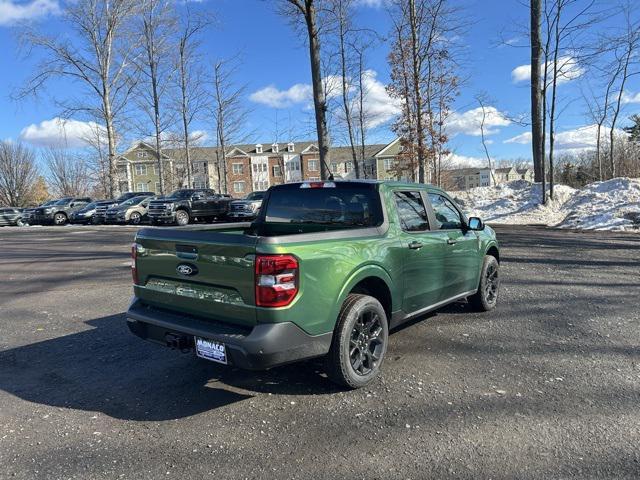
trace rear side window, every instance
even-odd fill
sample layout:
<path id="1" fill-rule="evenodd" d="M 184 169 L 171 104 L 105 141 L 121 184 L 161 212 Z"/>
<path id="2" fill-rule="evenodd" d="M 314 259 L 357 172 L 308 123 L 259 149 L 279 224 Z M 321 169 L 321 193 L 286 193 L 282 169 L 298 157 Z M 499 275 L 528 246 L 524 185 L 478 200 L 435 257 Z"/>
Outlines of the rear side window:
<path id="1" fill-rule="evenodd" d="M 373 185 L 361 184 L 363 185 L 336 182 L 333 187 L 305 188 L 295 185 L 272 189 L 269 196 L 265 212 L 265 222 L 272 223 L 333 225 L 347 227 L 370 227 L 382 225 L 383 217 L 378 193 Z"/>
<path id="2" fill-rule="evenodd" d="M 441 230 L 460 229 L 462 228 L 462 223 L 460 214 L 453 204 L 446 198 L 441 195 L 433 193 L 429 193 L 429 199 L 432 205 L 436 220 L 436 227 Z"/>
<path id="3" fill-rule="evenodd" d="M 412 232 L 429 230 L 429 226 L 427 214 L 420 192 L 416 191 L 405 191 L 401 192 L 395 192 L 395 197 L 397 209 L 401 224 L 403 230 Z"/>

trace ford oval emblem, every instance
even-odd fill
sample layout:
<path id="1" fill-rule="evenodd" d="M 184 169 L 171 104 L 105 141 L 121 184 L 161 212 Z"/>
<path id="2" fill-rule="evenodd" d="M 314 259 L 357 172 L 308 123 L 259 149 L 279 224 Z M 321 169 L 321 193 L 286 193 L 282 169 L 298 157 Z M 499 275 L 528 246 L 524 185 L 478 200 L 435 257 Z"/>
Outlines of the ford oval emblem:
<path id="1" fill-rule="evenodd" d="M 180 264 L 176 267 L 176 269 L 177 273 L 184 276 L 192 276 L 197 274 L 198 273 L 198 269 L 195 265 L 191 264 L 184 263 Z"/>

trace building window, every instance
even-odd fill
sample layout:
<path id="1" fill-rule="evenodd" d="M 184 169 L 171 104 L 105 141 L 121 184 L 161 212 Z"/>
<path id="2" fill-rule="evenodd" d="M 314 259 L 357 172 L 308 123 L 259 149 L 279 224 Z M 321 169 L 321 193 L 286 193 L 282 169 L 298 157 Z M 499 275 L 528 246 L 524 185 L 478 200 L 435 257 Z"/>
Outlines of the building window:
<path id="1" fill-rule="evenodd" d="M 243 181 L 235 181 L 237 182 L 233 182 L 233 185 L 234 193 L 244 193 L 245 189 L 245 182 Z"/>
<path id="2" fill-rule="evenodd" d="M 345 171 L 346 173 L 350 173 L 353 169 L 353 162 L 350 161 L 345 163 Z"/>
<path id="3" fill-rule="evenodd" d="M 267 181 L 256 181 L 258 182 L 254 182 L 254 190 L 258 191 L 262 191 L 267 189 L 268 187 L 269 186 Z"/>
<path id="4" fill-rule="evenodd" d="M 160 182 L 155 182 L 155 193 L 159 193 L 161 189 L 160 188 Z"/>
<path id="5" fill-rule="evenodd" d="M 147 175 L 147 165 L 141 164 L 136 164 L 135 167 L 135 174 L 138 175 Z"/>
<path id="6" fill-rule="evenodd" d="M 233 163 L 232 166 L 232 173 L 235 175 L 242 175 L 243 173 L 243 164 L 241 163 Z"/>
<path id="7" fill-rule="evenodd" d="M 388 171 L 392 169 L 393 169 L 393 165 L 394 159 L 390 158 L 386 158 L 388 159 L 384 159 L 384 169 Z"/>
<path id="8" fill-rule="evenodd" d="M 333 173 L 337 173 L 339 168 L 339 167 L 338 163 L 332 162 L 331 165 L 331 172 Z"/>
<path id="9" fill-rule="evenodd" d="M 278 153 L 279 151 L 279 147 L 277 143 L 275 143 L 272 145 L 272 149 L 273 153 Z"/>
<path id="10" fill-rule="evenodd" d="M 206 185 L 204 181 L 198 181 L 194 180 L 193 184 L 193 188 L 196 189 L 202 189 L 206 188 Z"/>
<path id="11" fill-rule="evenodd" d="M 140 151 L 136 152 L 136 157 L 139 158 L 146 158 L 147 156 L 147 152 L 145 151 Z"/>
<path id="12" fill-rule="evenodd" d="M 318 160 L 309 160 L 308 163 L 308 167 L 309 171 L 319 171 L 318 166 Z"/>
<path id="13" fill-rule="evenodd" d="M 136 184 L 136 191 L 139 192 L 144 192 L 146 187 L 146 184 L 141 182 Z"/>
<path id="14" fill-rule="evenodd" d="M 295 150 L 294 143 L 289 143 L 287 147 L 289 153 L 290 152 L 294 152 Z"/>
<path id="15" fill-rule="evenodd" d="M 273 166 L 272 167 L 272 175 L 275 177 L 279 177 L 282 175 L 281 170 L 281 166 L 279 165 L 275 165 Z"/>
<path id="16" fill-rule="evenodd" d="M 320 179 L 320 177 L 309 177 L 308 180 L 311 181 L 319 181 Z"/>
<path id="17" fill-rule="evenodd" d="M 300 166 L 299 162 L 295 161 L 293 161 L 288 163 L 288 169 L 291 171 L 298 171 L 300 170 Z"/>
<path id="18" fill-rule="evenodd" d="M 263 153 L 263 146 L 261 144 L 257 144 L 256 147 L 256 153 L 260 154 Z"/>

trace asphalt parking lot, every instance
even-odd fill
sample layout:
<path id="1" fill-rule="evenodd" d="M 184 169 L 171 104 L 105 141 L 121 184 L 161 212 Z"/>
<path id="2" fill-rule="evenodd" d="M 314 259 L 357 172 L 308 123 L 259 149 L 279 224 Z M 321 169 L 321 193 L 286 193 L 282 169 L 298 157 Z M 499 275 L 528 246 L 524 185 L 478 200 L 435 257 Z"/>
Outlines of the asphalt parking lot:
<path id="1" fill-rule="evenodd" d="M 502 292 L 497 312 L 474 314 L 461 302 L 394 332 L 383 374 L 372 387 L 358 391 L 340 391 L 324 377 L 317 360 L 257 374 L 225 368 L 144 342 L 128 333 L 123 315 L 131 294 L 128 254 L 135 228 L 129 227 L 0 228 L 0 478 L 37 479 L 277 478 L 394 479 L 455 478 L 640 478 L 640 236 L 631 234 L 566 232 L 534 227 L 502 227 L 497 230 L 502 244 Z"/>

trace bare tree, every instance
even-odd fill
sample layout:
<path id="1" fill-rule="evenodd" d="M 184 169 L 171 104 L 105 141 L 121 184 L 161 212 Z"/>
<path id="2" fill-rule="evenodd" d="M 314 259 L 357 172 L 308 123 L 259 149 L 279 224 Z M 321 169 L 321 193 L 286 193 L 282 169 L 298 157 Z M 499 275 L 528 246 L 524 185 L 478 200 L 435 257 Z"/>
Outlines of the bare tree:
<path id="1" fill-rule="evenodd" d="M 47 166 L 47 181 L 53 191 L 57 196 L 64 197 L 73 197 L 86 195 L 90 189 L 89 180 L 89 176 L 87 166 L 83 159 L 70 153 L 69 150 L 50 148 L 43 152 L 44 161 Z"/>
<path id="2" fill-rule="evenodd" d="M 545 173 L 544 170 L 545 142 L 543 130 L 543 119 L 545 114 L 543 108 L 543 99 L 541 87 L 542 83 L 541 74 L 542 48 L 540 31 L 541 30 L 542 5 L 541 0 L 530 0 L 530 29 L 531 65 L 531 115 L 532 137 L 532 151 L 535 179 L 536 182 L 543 182 L 543 189 L 542 202 L 546 203 L 546 196 L 544 190 Z"/>
<path id="3" fill-rule="evenodd" d="M 630 4 L 626 4 L 623 8 L 623 13 L 625 20 L 625 29 L 616 42 L 617 46 L 614 51 L 615 58 L 615 62 L 620 70 L 620 80 L 616 95 L 615 102 L 613 106 L 609 135 L 609 159 L 611 174 L 612 178 L 617 175 L 616 163 L 614 155 L 615 151 L 616 137 L 615 130 L 622 107 L 622 101 L 626 86 L 629 79 L 634 76 L 640 74 L 638 54 L 640 43 L 640 21 L 633 21 L 632 16 L 633 8 Z"/>
<path id="4" fill-rule="evenodd" d="M 190 149 L 192 137 L 191 124 L 205 112 L 207 105 L 207 93 L 205 87 L 205 77 L 202 58 L 197 52 L 200 45 L 200 36 L 205 28 L 212 22 L 209 17 L 201 12 L 193 12 L 189 10 L 185 15 L 179 27 L 177 60 L 179 100 L 177 105 L 180 112 L 182 131 L 183 156 L 186 169 L 187 186 L 192 187 L 192 173 L 193 167 Z"/>
<path id="5" fill-rule="evenodd" d="M 481 122 L 480 123 L 481 141 L 485 155 L 487 159 L 487 164 L 491 175 L 493 186 L 496 182 L 494 171 L 485 136 L 485 132 L 486 116 L 487 116 L 486 109 L 487 98 L 485 94 L 480 94 L 476 96 L 476 100 L 480 106 L 482 110 Z"/>
<path id="6" fill-rule="evenodd" d="M 175 30 L 176 21 L 173 9 L 173 4 L 168 0 L 142 0 L 142 9 L 139 19 L 141 53 L 137 59 L 136 64 L 143 80 L 139 85 L 141 106 L 152 124 L 159 178 L 159 189 L 161 194 L 165 193 L 165 184 L 172 172 L 166 173 L 162 151 L 163 135 L 173 123 L 173 118 L 169 116 L 171 112 L 164 109 L 171 86 L 171 79 L 175 62 L 171 62 L 172 48 L 171 37 Z"/>
<path id="7" fill-rule="evenodd" d="M 455 38 L 459 36 L 465 26 L 460 20 L 459 11 L 447 0 L 395 0 L 391 14 L 394 25 L 394 44 L 389 58 L 392 70 L 392 84 L 388 90 L 391 95 L 401 100 L 404 106 L 403 116 L 412 118 L 406 125 L 411 125 L 414 150 L 418 169 L 418 182 L 424 182 L 428 170 L 432 181 L 437 181 L 442 159 L 449 152 L 446 148 L 447 138 L 443 123 L 449 113 L 451 103 L 456 94 L 459 82 L 455 72 L 457 67 Z M 403 125 L 396 121 L 393 128 L 399 136 L 408 133 Z"/>
<path id="8" fill-rule="evenodd" d="M 236 59 L 220 60 L 213 65 L 213 115 L 215 123 L 216 137 L 216 167 L 218 179 L 218 191 L 228 193 L 227 178 L 227 165 L 226 160 L 227 150 L 232 144 L 242 142 L 247 136 L 246 128 L 248 111 L 244 104 L 244 98 L 246 91 L 246 85 L 238 86 L 234 80 L 236 68 L 235 64 Z"/>
<path id="9" fill-rule="evenodd" d="M 320 37 L 317 12 L 318 0 L 278 0 L 283 6 L 282 12 L 296 25 L 304 24 L 306 28 L 306 37 L 309 49 L 313 96 L 320 162 L 320 169 L 321 179 L 327 179 L 329 174 L 330 152 L 329 153 L 330 139 L 327 118 L 327 105 L 322 78 Z"/>
<path id="10" fill-rule="evenodd" d="M 130 0 L 79 0 L 66 3 L 62 19 L 69 29 L 75 31 L 76 37 L 72 43 L 66 36 L 42 35 L 37 24 L 29 28 L 23 36 L 28 46 L 41 50 L 43 59 L 19 96 L 39 93 L 41 89 L 50 79 L 64 77 L 72 80 L 80 86 L 85 96 L 62 103 L 65 115 L 80 113 L 103 121 L 107 136 L 109 192 L 113 197 L 117 189 L 116 171 L 117 119 L 126 107 L 134 82 L 129 69 L 133 46 L 128 30 L 129 21 L 137 11 L 137 3 Z"/>
<path id="11" fill-rule="evenodd" d="M 339 59 L 339 75 L 341 79 L 341 91 L 343 119 L 347 129 L 348 140 L 356 179 L 361 177 L 360 167 L 361 163 L 358 158 L 357 124 L 360 119 L 360 134 L 363 135 L 363 101 L 364 94 L 362 90 L 364 62 L 363 48 L 357 44 L 358 38 L 367 35 L 364 30 L 355 28 L 351 20 L 353 13 L 353 0 L 328 0 L 328 11 L 333 28 L 331 33 L 336 37 L 337 45 L 337 55 Z M 356 70 L 358 80 L 354 80 Z M 360 100 L 359 109 L 357 99 Z M 354 64 L 358 67 L 354 70 Z"/>
<path id="12" fill-rule="evenodd" d="M 7 141 L 0 141 L 0 203 L 9 206 L 22 207 L 28 205 L 31 196 L 36 185 L 38 174 L 35 158 L 33 151 L 21 144 Z"/>

